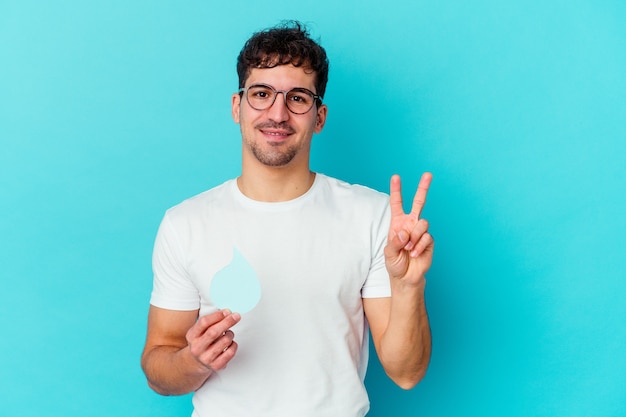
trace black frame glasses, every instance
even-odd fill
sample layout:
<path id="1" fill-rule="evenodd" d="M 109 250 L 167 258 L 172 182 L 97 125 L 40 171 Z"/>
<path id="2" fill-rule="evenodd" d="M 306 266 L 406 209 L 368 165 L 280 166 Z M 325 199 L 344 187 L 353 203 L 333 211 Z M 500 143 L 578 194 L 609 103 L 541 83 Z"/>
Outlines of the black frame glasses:
<path id="1" fill-rule="evenodd" d="M 295 114 L 304 114 L 310 111 L 315 104 L 321 105 L 322 97 L 305 88 L 295 88 L 288 90 L 277 90 L 272 86 L 265 84 L 254 84 L 250 86 L 241 88 L 238 91 L 239 94 L 245 94 L 248 103 L 254 110 L 263 111 L 269 109 L 275 102 L 278 93 L 282 93 L 284 97 L 286 106 L 289 111 Z"/>

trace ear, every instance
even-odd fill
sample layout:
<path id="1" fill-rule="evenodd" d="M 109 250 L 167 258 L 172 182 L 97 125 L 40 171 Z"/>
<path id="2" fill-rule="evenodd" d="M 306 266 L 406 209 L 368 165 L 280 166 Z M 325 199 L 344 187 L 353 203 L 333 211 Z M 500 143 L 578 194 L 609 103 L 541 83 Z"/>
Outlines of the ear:
<path id="1" fill-rule="evenodd" d="M 328 109 L 326 105 L 322 104 L 317 110 L 316 120 L 314 132 L 319 134 L 322 130 L 325 124 L 328 111 Z"/>
<path id="2" fill-rule="evenodd" d="M 240 122 L 240 113 L 241 95 L 238 93 L 236 93 L 232 95 L 231 104 L 231 109 L 232 117 L 235 123 L 239 124 Z"/>

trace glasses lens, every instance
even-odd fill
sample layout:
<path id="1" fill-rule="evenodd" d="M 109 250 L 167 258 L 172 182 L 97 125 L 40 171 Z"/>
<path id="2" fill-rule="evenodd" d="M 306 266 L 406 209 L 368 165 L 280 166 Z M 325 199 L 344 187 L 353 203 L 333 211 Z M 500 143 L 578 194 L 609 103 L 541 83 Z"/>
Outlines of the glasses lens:
<path id="1" fill-rule="evenodd" d="M 247 93 L 247 98 L 249 103 L 254 109 L 259 110 L 264 110 L 271 106 L 275 99 L 276 92 L 268 86 L 260 85 L 256 85 L 248 88 Z"/>
<path id="2" fill-rule="evenodd" d="M 314 103 L 314 98 L 310 91 L 299 89 L 293 89 L 286 93 L 286 102 L 289 109 L 294 113 L 298 114 L 302 114 L 308 112 L 312 107 Z"/>

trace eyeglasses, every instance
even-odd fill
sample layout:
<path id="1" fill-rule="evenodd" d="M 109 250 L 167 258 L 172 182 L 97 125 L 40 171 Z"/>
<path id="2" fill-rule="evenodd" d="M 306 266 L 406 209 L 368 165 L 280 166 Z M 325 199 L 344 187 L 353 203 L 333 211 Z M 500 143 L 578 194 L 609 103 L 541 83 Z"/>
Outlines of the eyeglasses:
<path id="1" fill-rule="evenodd" d="M 321 103 L 322 97 L 305 88 L 294 88 L 288 91 L 277 90 L 271 86 L 263 84 L 256 84 L 248 87 L 241 88 L 237 91 L 240 93 L 245 93 L 247 101 L 252 108 L 259 111 L 265 110 L 271 107 L 275 101 L 278 93 L 282 93 L 285 99 L 285 103 L 289 111 L 295 114 L 306 114 L 313 106 L 317 102 Z"/>

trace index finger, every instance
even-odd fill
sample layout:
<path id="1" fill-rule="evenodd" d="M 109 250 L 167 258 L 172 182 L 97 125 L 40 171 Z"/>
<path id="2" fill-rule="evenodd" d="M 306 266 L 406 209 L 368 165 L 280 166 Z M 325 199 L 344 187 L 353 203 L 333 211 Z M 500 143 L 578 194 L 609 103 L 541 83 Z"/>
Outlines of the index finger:
<path id="1" fill-rule="evenodd" d="M 422 176 L 418 185 L 418 188 L 414 197 L 411 212 L 413 215 L 414 213 L 419 220 L 422 210 L 426 202 L 426 198 L 432 179 L 432 174 L 429 172 L 425 172 Z"/>
<path id="2" fill-rule="evenodd" d="M 229 310 L 225 309 L 223 310 L 219 310 L 204 316 L 200 317 L 194 326 L 189 330 L 190 336 L 194 337 L 198 337 L 208 330 L 208 328 L 217 324 L 221 322 L 222 331 L 225 331 L 229 328 L 236 324 L 237 320 Z"/>
<path id="3" fill-rule="evenodd" d="M 404 214 L 402 198 L 401 189 L 401 181 L 399 175 L 395 174 L 391 177 L 390 186 L 390 197 L 389 201 L 390 203 L 391 215 L 394 217 Z"/>

